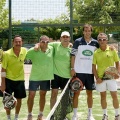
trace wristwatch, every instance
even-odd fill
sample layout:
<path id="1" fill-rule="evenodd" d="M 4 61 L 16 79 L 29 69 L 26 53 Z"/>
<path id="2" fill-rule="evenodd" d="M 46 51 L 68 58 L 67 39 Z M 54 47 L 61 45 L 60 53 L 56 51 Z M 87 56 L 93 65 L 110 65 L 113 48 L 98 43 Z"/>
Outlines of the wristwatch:
<path id="1" fill-rule="evenodd" d="M 74 68 L 71 68 L 71 70 L 74 70 Z"/>

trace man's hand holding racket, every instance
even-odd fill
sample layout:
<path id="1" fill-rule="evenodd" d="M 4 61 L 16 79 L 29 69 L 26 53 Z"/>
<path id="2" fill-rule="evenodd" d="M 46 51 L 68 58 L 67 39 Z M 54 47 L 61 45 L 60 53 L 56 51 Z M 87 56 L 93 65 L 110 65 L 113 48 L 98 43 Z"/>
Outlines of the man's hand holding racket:
<path id="1" fill-rule="evenodd" d="M 71 68 L 71 72 L 70 73 L 72 77 L 75 76 L 76 76 L 76 72 L 75 72 L 74 68 Z"/>
<path id="2" fill-rule="evenodd" d="M 83 88 L 83 84 L 81 80 L 75 76 L 71 78 L 70 85 L 70 89 L 75 92 L 81 91 Z"/>

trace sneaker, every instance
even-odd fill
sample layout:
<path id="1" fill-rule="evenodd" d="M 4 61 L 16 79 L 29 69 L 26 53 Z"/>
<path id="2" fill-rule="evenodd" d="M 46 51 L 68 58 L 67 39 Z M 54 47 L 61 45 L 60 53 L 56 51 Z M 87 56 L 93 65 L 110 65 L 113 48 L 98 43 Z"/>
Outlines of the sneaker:
<path id="1" fill-rule="evenodd" d="M 88 115 L 87 120 L 95 120 L 93 116 L 92 115 Z"/>
<path id="2" fill-rule="evenodd" d="M 78 117 L 73 115 L 72 120 L 78 120 Z"/>
<path id="3" fill-rule="evenodd" d="M 42 114 L 38 115 L 38 116 L 37 120 L 43 120 L 43 114 Z"/>
<path id="4" fill-rule="evenodd" d="M 108 116 L 105 114 L 104 113 L 102 120 L 108 120 Z"/>
<path id="5" fill-rule="evenodd" d="M 68 120 L 68 118 L 63 119 L 66 120 Z"/>
<path id="6" fill-rule="evenodd" d="M 32 120 L 32 115 L 28 115 L 27 120 Z"/>
<path id="7" fill-rule="evenodd" d="M 120 120 L 120 115 L 116 115 L 118 116 L 115 116 L 115 120 Z"/>

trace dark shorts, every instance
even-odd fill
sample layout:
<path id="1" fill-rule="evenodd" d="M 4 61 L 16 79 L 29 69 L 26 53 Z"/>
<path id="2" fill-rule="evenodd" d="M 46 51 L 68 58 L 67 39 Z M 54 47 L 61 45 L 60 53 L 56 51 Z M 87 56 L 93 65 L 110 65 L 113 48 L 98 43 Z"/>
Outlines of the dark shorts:
<path id="1" fill-rule="evenodd" d="M 93 74 L 89 74 L 77 73 L 76 76 L 77 77 L 83 82 L 83 84 L 87 90 L 94 90 L 95 88 L 94 75 Z"/>
<path id="2" fill-rule="evenodd" d="M 0 97 L 3 97 L 3 94 L 1 90 L 0 93 Z"/>
<path id="3" fill-rule="evenodd" d="M 47 81 L 29 81 L 29 91 L 33 91 L 40 90 L 49 91 L 50 89 L 50 80 L 45 80 Z"/>
<path id="4" fill-rule="evenodd" d="M 21 99 L 26 97 L 26 93 L 24 81 L 14 81 L 6 78 L 5 80 L 6 84 L 6 88 L 5 91 L 10 94 L 12 94 L 14 91 L 14 97 L 20 99 Z"/>
<path id="5" fill-rule="evenodd" d="M 69 79 L 70 78 L 63 78 L 57 75 L 54 75 L 54 80 L 51 80 L 51 87 L 52 89 L 56 89 L 61 88 L 59 89 L 64 89 L 64 88 L 66 85 Z"/>

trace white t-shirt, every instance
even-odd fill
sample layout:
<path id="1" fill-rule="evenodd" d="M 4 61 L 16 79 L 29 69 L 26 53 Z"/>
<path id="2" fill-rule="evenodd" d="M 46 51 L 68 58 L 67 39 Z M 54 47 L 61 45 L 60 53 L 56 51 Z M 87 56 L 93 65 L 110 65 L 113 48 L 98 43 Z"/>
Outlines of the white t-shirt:
<path id="1" fill-rule="evenodd" d="M 93 54 L 96 48 L 95 46 L 86 45 L 82 45 L 78 47 L 78 51 L 76 55 L 75 61 L 74 68 L 77 74 L 78 73 L 85 73 L 92 74 L 92 64 Z"/>
<path id="2" fill-rule="evenodd" d="M 71 53 L 72 56 L 75 56 L 75 60 L 74 67 L 76 73 L 81 73 L 92 74 L 92 64 L 93 54 L 96 48 L 97 49 L 99 46 L 97 40 L 92 39 L 88 44 L 84 39 L 85 38 L 80 38 L 78 39 L 74 42 L 73 47 Z"/>

